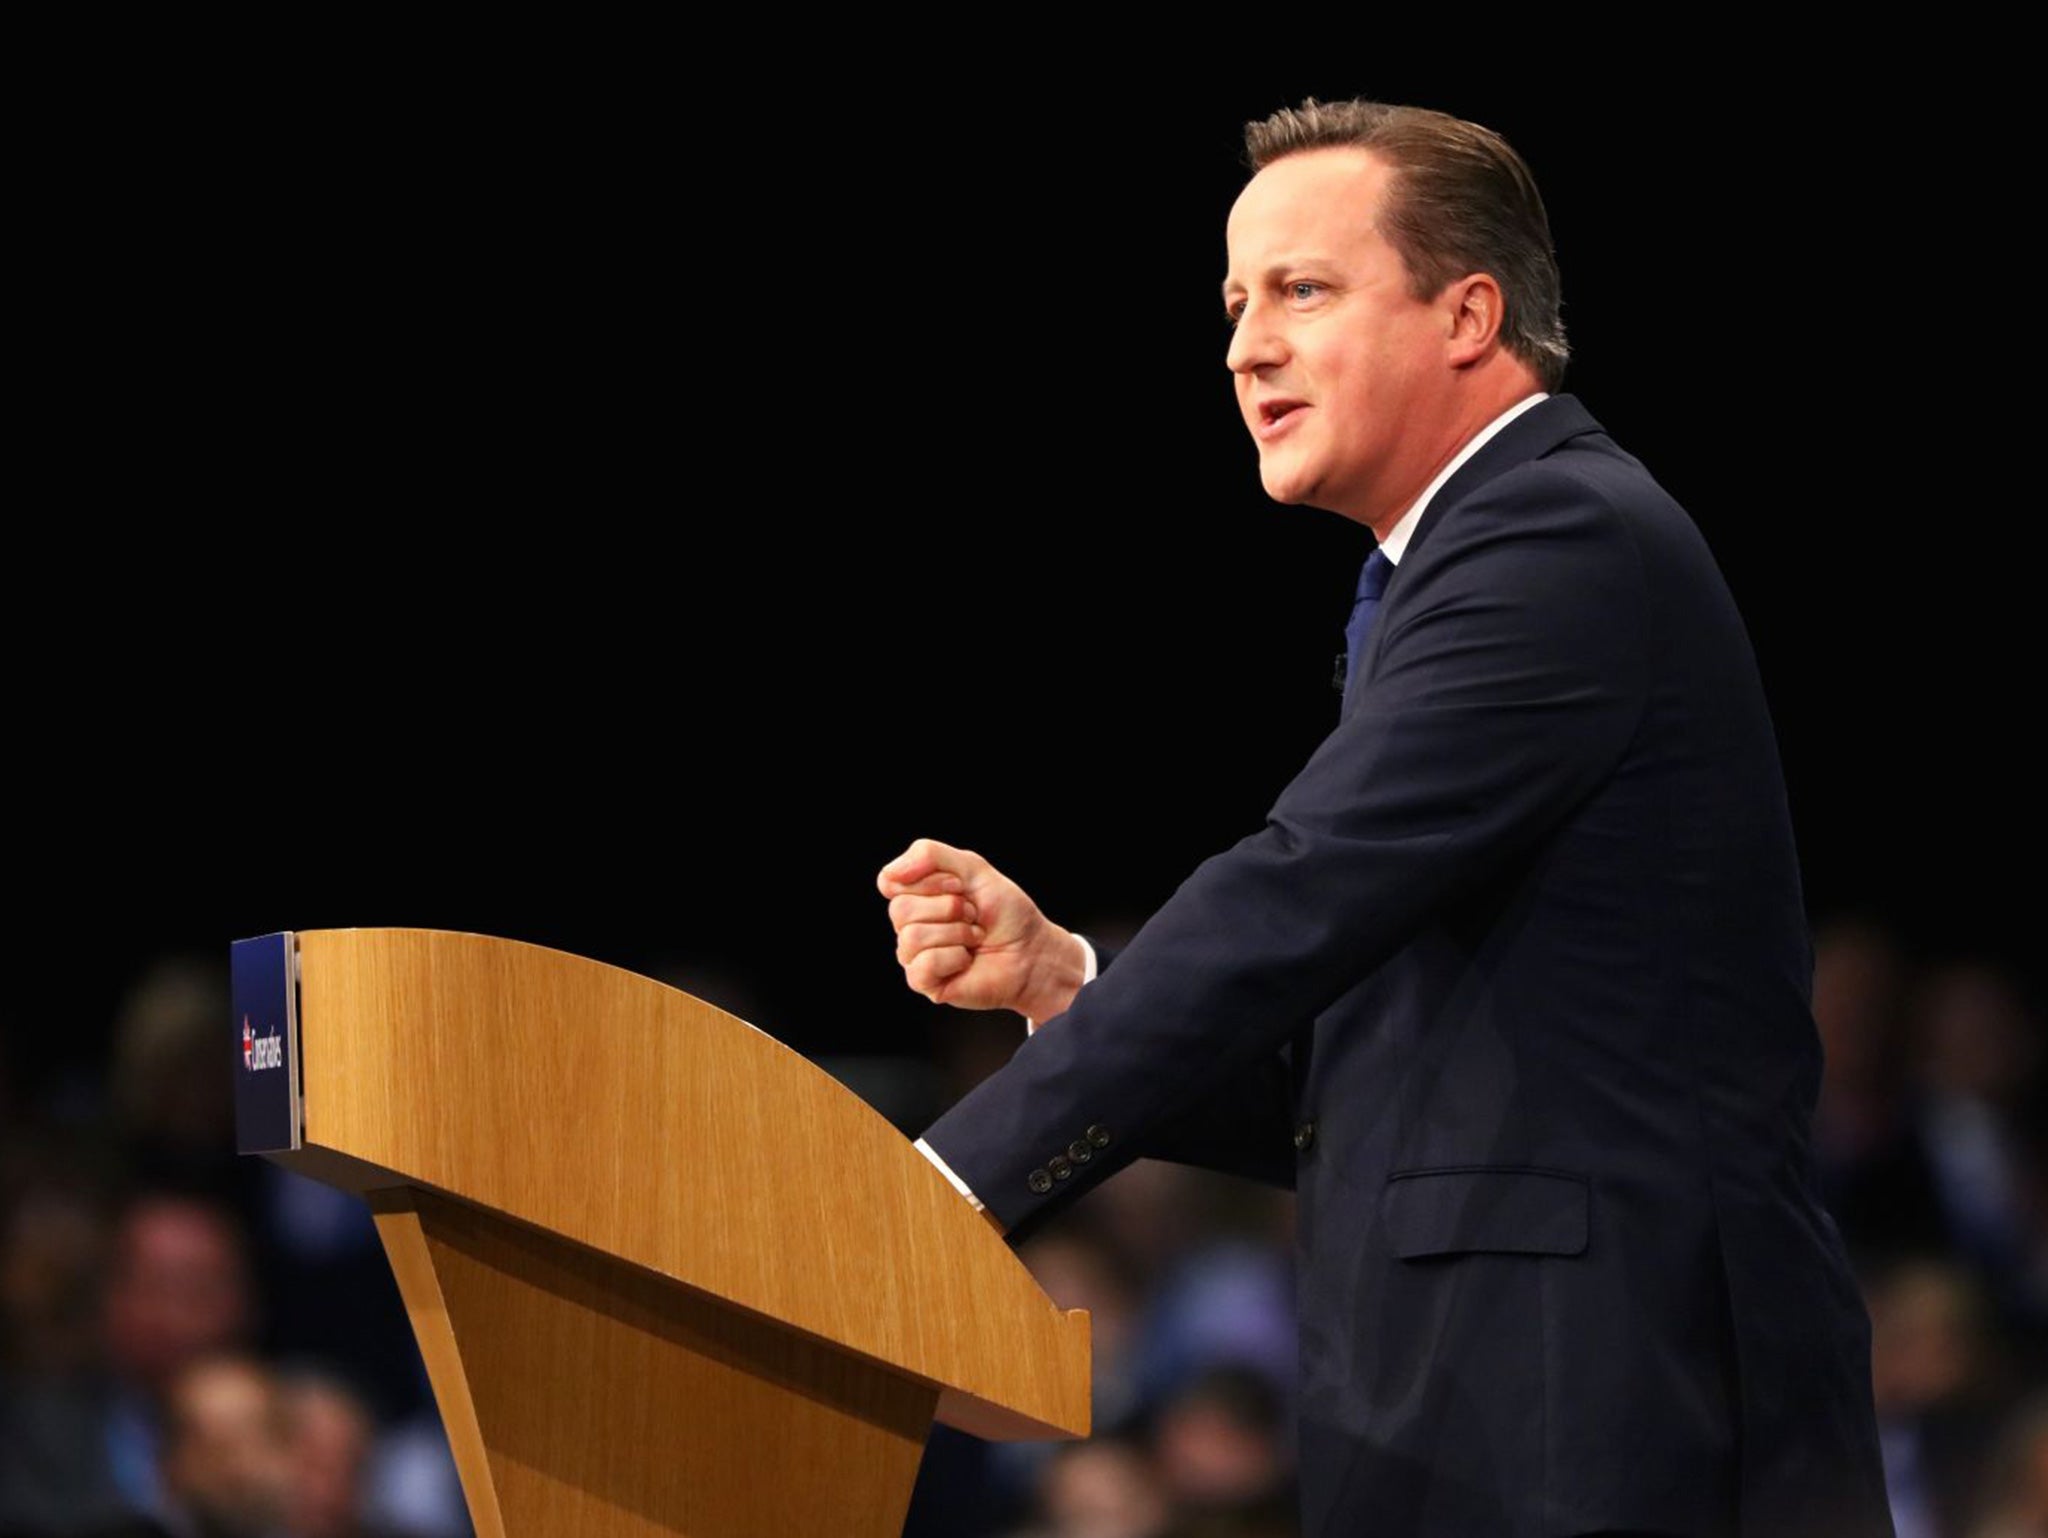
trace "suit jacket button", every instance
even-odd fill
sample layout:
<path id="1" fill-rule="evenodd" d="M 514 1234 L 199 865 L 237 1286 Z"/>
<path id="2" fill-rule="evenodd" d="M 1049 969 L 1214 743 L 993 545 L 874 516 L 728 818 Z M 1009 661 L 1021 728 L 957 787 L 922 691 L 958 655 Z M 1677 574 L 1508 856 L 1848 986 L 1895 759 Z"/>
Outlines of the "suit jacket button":
<path id="1" fill-rule="evenodd" d="M 1027 1184 L 1034 1193 L 1043 1194 L 1051 1189 L 1053 1182 L 1051 1175 L 1044 1168 L 1032 1170 L 1027 1178 Z"/>
<path id="2" fill-rule="evenodd" d="M 1064 1180 L 1070 1177 L 1072 1173 L 1072 1165 L 1066 1157 L 1061 1155 L 1056 1155 L 1049 1159 L 1046 1168 L 1055 1180 Z"/>
<path id="3" fill-rule="evenodd" d="M 1079 1164 L 1089 1162 L 1093 1156 L 1093 1147 L 1084 1139 L 1077 1139 L 1068 1146 L 1067 1155 L 1074 1163 Z"/>
<path id="4" fill-rule="evenodd" d="M 1306 1151 L 1313 1145 L 1316 1134 L 1316 1122 L 1311 1118 L 1298 1125 L 1293 1136 L 1293 1143 L 1298 1151 Z"/>
<path id="5" fill-rule="evenodd" d="M 1097 1149 L 1107 1147 L 1111 1139 L 1109 1131 L 1100 1124 L 1090 1125 L 1086 1132 L 1087 1140 Z"/>

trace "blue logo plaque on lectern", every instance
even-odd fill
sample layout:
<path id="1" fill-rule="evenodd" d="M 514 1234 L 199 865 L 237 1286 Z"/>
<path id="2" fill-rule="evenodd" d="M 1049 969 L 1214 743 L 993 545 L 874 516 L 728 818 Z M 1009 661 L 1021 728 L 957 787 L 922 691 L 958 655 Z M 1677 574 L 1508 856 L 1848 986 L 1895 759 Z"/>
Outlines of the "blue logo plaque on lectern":
<path id="1" fill-rule="evenodd" d="M 233 942 L 231 950 L 233 1020 L 233 1063 L 238 1151 L 247 1154 L 300 1148 L 302 1135 L 299 1077 L 296 953 L 295 936 L 289 931 Z"/>

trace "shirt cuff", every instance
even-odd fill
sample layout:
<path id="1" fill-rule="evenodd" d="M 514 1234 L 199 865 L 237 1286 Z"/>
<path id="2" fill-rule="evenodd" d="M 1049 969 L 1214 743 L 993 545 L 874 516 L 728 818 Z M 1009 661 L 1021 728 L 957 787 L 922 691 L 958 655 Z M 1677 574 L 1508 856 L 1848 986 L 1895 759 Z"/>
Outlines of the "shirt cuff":
<path id="1" fill-rule="evenodd" d="M 984 1210 L 984 1205 L 936 1152 L 920 1137 L 914 1145 L 945 1177 L 952 1186 L 978 1211 Z"/>
<path id="2" fill-rule="evenodd" d="M 1081 946 L 1084 960 L 1082 986 L 1086 985 L 1094 980 L 1098 974 L 1098 965 L 1096 953 L 1091 943 L 1082 935 L 1075 933 L 1074 937 Z M 1034 1034 L 1038 1026 L 1037 1022 L 1026 1016 L 1027 1036 Z"/>

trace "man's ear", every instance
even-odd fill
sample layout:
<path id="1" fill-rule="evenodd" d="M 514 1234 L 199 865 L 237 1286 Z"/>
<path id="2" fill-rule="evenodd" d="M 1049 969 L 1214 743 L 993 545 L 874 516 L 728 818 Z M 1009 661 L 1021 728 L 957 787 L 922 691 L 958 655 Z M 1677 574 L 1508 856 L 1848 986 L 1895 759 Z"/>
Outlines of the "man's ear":
<path id="1" fill-rule="evenodd" d="M 1475 273 L 1449 283 L 1439 297 L 1448 330 L 1447 360 L 1453 367 L 1464 367 L 1484 359 L 1497 344 L 1504 315 L 1504 297 L 1496 280 L 1486 273 Z"/>

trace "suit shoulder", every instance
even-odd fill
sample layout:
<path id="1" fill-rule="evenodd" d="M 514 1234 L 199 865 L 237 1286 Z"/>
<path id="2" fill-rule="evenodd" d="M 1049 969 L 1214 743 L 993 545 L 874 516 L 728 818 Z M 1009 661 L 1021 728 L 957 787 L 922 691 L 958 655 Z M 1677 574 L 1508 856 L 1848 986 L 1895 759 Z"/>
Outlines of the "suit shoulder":
<path id="1" fill-rule="evenodd" d="M 1516 568 L 1549 567 L 1554 563 L 1635 566 L 1636 558 L 1631 524 L 1642 517 L 1648 501 L 1663 495 L 1645 472 L 1618 474 L 1607 455 L 1569 451 L 1569 445 L 1510 467 L 1465 492 L 1433 518 L 1426 536 L 1418 540 L 1416 568 L 1453 568 L 1504 563 Z"/>
<path id="2" fill-rule="evenodd" d="M 1445 513 L 1429 541 L 1439 558 L 1460 560 L 1502 543 L 1522 547 L 1539 540 L 1560 540 L 1591 560 L 1597 550 L 1638 569 L 1642 576 L 1680 552 L 1688 565 L 1707 555 L 1705 541 L 1693 519 L 1639 460 L 1620 448 L 1604 431 L 1580 433 L 1499 472 L 1466 492 Z"/>
<path id="3" fill-rule="evenodd" d="M 1640 459 L 1622 449 L 1602 431 L 1572 438 L 1521 468 L 1567 478 L 1627 520 L 1627 526 L 1638 531 L 1656 525 L 1697 537 L 1697 528 L 1689 514 Z"/>
<path id="4" fill-rule="evenodd" d="M 1691 515 L 1638 458 L 1623 450 L 1603 432 L 1585 435 L 1562 444 L 1551 454 L 1531 463 L 1572 479 L 1589 495 L 1597 497 L 1615 515 L 1617 528 L 1625 532 L 1652 585 L 1661 588 L 1666 577 L 1722 587 L 1722 578 L 1703 531 Z"/>
<path id="5" fill-rule="evenodd" d="M 1576 435 L 1509 469 L 1477 491 L 1482 498 L 1489 492 L 1528 502 L 1555 502 L 1568 505 L 1577 500 L 1590 500 L 1616 512 L 1655 507 L 1677 511 L 1679 506 L 1641 461 L 1624 450 L 1602 431 Z"/>

